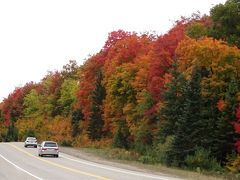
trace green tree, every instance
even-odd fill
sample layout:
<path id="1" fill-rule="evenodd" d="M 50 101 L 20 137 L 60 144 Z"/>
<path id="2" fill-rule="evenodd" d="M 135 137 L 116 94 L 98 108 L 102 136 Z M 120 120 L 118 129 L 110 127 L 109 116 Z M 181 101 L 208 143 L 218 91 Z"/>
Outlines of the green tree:
<path id="1" fill-rule="evenodd" d="M 190 37 L 194 39 L 198 39 L 202 37 L 207 35 L 208 31 L 207 27 L 203 24 L 198 22 L 194 22 L 194 23 L 189 24 L 186 29 L 186 34 Z"/>
<path id="2" fill-rule="evenodd" d="M 18 140 L 18 131 L 16 127 L 15 127 L 13 122 L 11 122 L 11 123 L 8 127 L 7 133 L 6 136 L 6 140 L 7 142 L 16 141 Z"/>
<path id="3" fill-rule="evenodd" d="M 113 147 L 122 148 L 128 149 L 129 147 L 129 139 L 130 133 L 125 120 L 119 120 L 118 123 L 118 127 L 117 131 L 114 135 L 113 142 Z"/>
<path id="4" fill-rule="evenodd" d="M 234 143 L 236 139 L 236 134 L 233 127 L 232 123 L 235 118 L 235 110 L 237 106 L 238 83 L 233 76 L 228 84 L 228 87 L 224 93 L 223 101 L 224 105 L 222 109 L 219 109 L 217 105 L 219 102 L 219 96 L 214 96 L 210 98 L 206 97 L 203 97 L 202 120 L 205 124 L 204 125 L 204 132 L 201 137 L 201 146 L 210 151 L 212 156 L 222 163 L 226 162 L 226 156 L 231 153 L 234 149 Z"/>
<path id="5" fill-rule="evenodd" d="M 92 100 L 93 100 L 91 108 L 91 113 L 89 118 L 88 131 L 88 135 L 90 139 L 95 140 L 99 139 L 101 138 L 103 134 L 103 130 L 102 130 L 104 123 L 103 119 L 102 118 L 102 104 L 106 94 L 105 90 L 101 83 L 102 81 L 102 74 L 100 71 L 97 75 L 95 89 L 93 92 Z"/>
<path id="6" fill-rule="evenodd" d="M 31 128 L 30 128 L 26 130 L 25 133 L 25 137 L 23 138 L 31 137 L 35 137 L 36 135 L 35 136 L 35 131 Z"/>
<path id="7" fill-rule="evenodd" d="M 226 41 L 230 44 L 238 46 L 239 49 L 240 47 L 240 0 L 227 0 L 225 4 L 219 4 L 213 7 L 211 10 L 210 14 L 213 22 L 213 26 L 211 30 L 210 31 L 210 35 L 218 39 L 222 39 Z"/>
<path id="8" fill-rule="evenodd" d="M 3 113 L 1 108 L 0 110 L 0 122 L 4 121 L 3 120 Z"/>
<path id="9" fill-rule="evenodd" d="M 35 115 L 39 115 L 41 112 L 41 102 L 40 97 L 38 93 L 35 89 L 32 89 L 29 94 L 27 94 L 24 98 L 24 103 L 23 101 L 24 109 L 24 116 L 27 117 L 31 117 Z"/>
<path id="10" fill-rule="evenodd" d="M 184 89 L 184 101 L 183 106 L 184 106 L 182 110 L 183 112 L 177 121 L 176 124 L 175 138 L 174 139 L 172 152 L 173 159 L 179 166 L 183 165 L 185 159 L 187 155 L 192 154 L 193 154 L 197 146 L 200 144 L 201 140 L 200 140 L 203 132 L 202 129 L 203 126 L 201 120 L 201 108 L 202 104 L 201 91 L 201 87 L 200 85 L 202 76 L 201 75 L 201 70 L 199 67 L 195 67 L 193 70 L 191 79 L 186 85 Z"/>
<path id="11" fill-rule="evenodd" d="M 172 77 L 170 83 L 166 84 L 167 87 L 163 94 L 163 105 L 160 111 L 159 120 L 160 118 L 160 130 L 159 139 L 165 141 L 166 136 L 174 135 L 174 134 L 176 130 L 176 123 L 180 117 L 182 113 L 184 97 L 183 96 L 183 88 L 182 88 L 186 82 L 184 81 L 186 81 L 183 75 L 178 70 L 177 64 L 177 60 L 175 58 L 173 64 L 171 72 L 170 73 Z"/>
<path id="12" fill-rule="evenodd" d="M 58 100 L 58 103 L 62 112 L 62 113 L 64 116 L 68 116 L 70 112 L 73 108 L 73 105 L 76 100 L 76 95 L 75 95 L 78 85 L 76 80 L 70 79 L 65 79 L 62 84 L 60 90 L 60 96 Z"/>
<path id="13" fill-rule="evenodd" d="M 79 128 L 79 122 L 82 120 L 85 120 L 83 119 L 84 117 L 84 116 L 81 109 L 77 109 L 72 112 L 71 120 L 72 132 L 72 136 L 75 137 L 80 134 L 81 130 Z"/>
<path id="14" fill-rule="evenodd" d="M 234 145 L 236 141 L 237 137 L 236 133 L 235 132 L 234 127 L 232 124 L 236 116 L 235 113 L 237 112 L 235 111 L 238 105 L 237 98 L 238 88 L 238 84 L 235 78 L 233 77 L 229 83 L 228 88 L 225 94 L 225 98 L 226 106 L 219 114 L 217 121 L 215 132 L 215 140 L 213 145 L 213 149 L 214 155 L 216 158 L 222 162 L 226 162 L 226 156 L 232 153 L 233 149 L 235 148 Z"/>
<path id="15" fill-rule="evenodd" d="M 201 143 L 201 147 L 205 148 L 210 150 L 212 153 L 214 148 L 213 148 L 215 141 L 216 136 L 215 133 L 216 128 L 217 124 L 217 120 L 219 115 L 219 112 L 216 105 L 218 100 L 218 98 L 216 97 L 212 97 L 210 98 L 206 97 L 202 97 L 202 120 L 204 132 L 199 140 Z"/>

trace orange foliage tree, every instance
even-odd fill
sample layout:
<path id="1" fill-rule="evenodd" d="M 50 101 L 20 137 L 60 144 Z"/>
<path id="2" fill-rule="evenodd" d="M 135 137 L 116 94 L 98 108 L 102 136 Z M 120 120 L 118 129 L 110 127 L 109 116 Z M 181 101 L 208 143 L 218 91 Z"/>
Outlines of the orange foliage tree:
<path id="1" fill-rule="evenodd" d="M 147 83 L 146 81 L 148 72 L 144 69 L 148 64 L 148 58 L 146 57 L 151 48 L 152 42 L 151 36 L 146 35 L 146 34 L 139 36 L 135 33 L 132 33 L 127 36 L 123 37 L 116 42 L 109 49 L 106 58 L 104 66 L 104 78 L 103 82 L 106 88 L 106 98 L 104 102 L 104 110 L 105 130 L 117 132 L 116 131 L 118 128 L 118 121 L 127 121 L 128 127 L 134 126 L 134 122 L 133 122 L 136 103 L 136 92 L 140 97 L 140 91 L 145 91 Z M 134 86 L 139 88 L 137 92 L 135 91 Z M 144 72 L 146 74 L 141 74 Z M 115 124 L 113 125 L 113 121 Z"/>

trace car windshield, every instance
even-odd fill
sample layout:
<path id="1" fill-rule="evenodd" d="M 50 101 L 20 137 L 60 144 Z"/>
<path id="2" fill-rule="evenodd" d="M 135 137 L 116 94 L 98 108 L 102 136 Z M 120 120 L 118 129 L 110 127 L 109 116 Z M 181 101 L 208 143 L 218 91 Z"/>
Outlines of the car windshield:
<path id="1" fill-rule="evenodd" d="M 46 147 L 57 147 L 57 144 L 53 142 L 48 142 L 43 145 Z"/>

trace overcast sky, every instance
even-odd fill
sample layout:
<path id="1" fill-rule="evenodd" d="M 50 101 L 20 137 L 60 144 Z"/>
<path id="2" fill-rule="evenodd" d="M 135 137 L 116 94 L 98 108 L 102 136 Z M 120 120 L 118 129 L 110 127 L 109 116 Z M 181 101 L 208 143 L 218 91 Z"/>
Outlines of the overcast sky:
<path id="1" fill-rule="evenodd" d="M 102 47 L 107 39 L 109 32 L 120 29 L 139 32 L 150 31 L 156 31 L 159 35 L 167 32 L 172 26 L 174 21 L 179 19 L 182 16 L 189 16 L 193 13 L 199 11 L 203 14 L 209 14 L 210 8 L 219 3 L 225 3 L 225 0 L 165 0 L 70 0 L 0 0 L 0 61 L 1 65 L 0 74 L 0 101 L 10 93 L 17 87 L 22 86 L 26 83 L 31 81 L 38 82 L 50 71 L 59 70 L 71 60 L 77 60 L 78 64 L 82 64 L 89 54 L 93 54 L 99 51 Z"/>

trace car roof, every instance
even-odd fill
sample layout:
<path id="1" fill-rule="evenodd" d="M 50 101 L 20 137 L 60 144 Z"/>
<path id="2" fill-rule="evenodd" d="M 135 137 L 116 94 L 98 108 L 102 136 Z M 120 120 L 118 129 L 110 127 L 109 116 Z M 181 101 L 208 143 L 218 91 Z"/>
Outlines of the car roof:
<path id="1" fill-rule="evenodd" d="M 58 142 L 52 141 L 43 141 L 43 143 L 56 143 Z"/>

